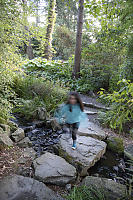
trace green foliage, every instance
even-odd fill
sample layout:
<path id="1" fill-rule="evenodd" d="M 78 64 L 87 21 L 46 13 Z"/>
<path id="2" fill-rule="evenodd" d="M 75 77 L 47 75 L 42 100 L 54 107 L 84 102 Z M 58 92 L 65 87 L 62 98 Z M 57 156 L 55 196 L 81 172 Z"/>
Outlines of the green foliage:
<path id="1" fill-rule="evenodd" d="M 49 81 L 41 77 L 37 78 L 38 77 L 31 75 L 33 76 L 28 75 L 28 76 L 21 77 L 17 76 L 14 82 L 14 89 L 17 95 L 18 95 L 18 99 L 17 103 L 18 105 L 15 111 L 20 113 L 23 115 L 28 119 L 33 117 L 34 119 L 34 114 L 38 107 L 45 107 L 48 113 L 52 113 L 57 107 L 60 104 L 66 99 L 67 89 L 61 88 L 59 84 L 58 83 L 54 83 L 51 81 Z"/>
<path id="2" fill-rule="evenodd" d="M 119 91 L 115 91 L 111 94 L 104 94 L 104 90 L 102 90 L 98 93 L 100 93 L 100 98 L 105 100 L 105 101 L 109 102 L 110 106 L 111 109 L 108 111 L 103 116 L 101 113 L 101 117 L 105 118 L 105 122 L 113 129 L 118 129 L 120 133 L 123 130 L 125 123 L 130 122 L 132 122 L 133 118 L 133 83 L 131 83 L 128 81 L 124 79 L 123 80 L 118 82 L 118 85 L 120 85 L 120 89 Z"/>
<path id="3" fill-rule="evenodd" d="M 28 120 L 32 119 L 36 119 L 38 117 L 37 114 L 38 108 L 42 107 L 45 108 L 45 105 L 43 101 L 37 96 L 38 97 L 34 97 L 34 98 L 29 100 L 19 99 L 17 102 L 17 106 L 18 107 L 14 108 L 14 112 L 17 113 L 18 113 L 23 117 Z"/>
<path id="4" fill-rule="evenodd" d="M 10 69 L 12 68 L 7 67 L 3 67 L 3 63 L 1 63 L 0 68 L 0 122 L 2 123 L 7 121 L 9 117 L 11 117 L 10 113 L 12 109 L 13 105 L 13 101 L 15 98 L 15 93 L 12 89 L 13 82 L 14 76 L 14 72 Z"/>
<path id="5" fill-rule="evenodd" d="M 101 189 L 101 191 L 95 188 L 89 188 L 85 186 L 81 186 L 79 187 L 74 187 L 73 191 L 66 197 L 68 200 L 105 200 L 104 194 L 103 193 Z"/>
<path id="6" fill-rule="evenodd" d="M 67 27 L 63 26 L 57 26 L 55 30 L 55 32 L 53 38 L 53 44 L 55 51 L 55 55 L 56 59 L 68 60 L 69 57 L 74 54 L 75 46 L 75 33 L 69 30 Z"/>
<path id="7" fill-rule="evenodd" d="M 75 80 L 72 77 L 72 64 L 73 60 L 69 59 L 68 61 L 48 61 L 45 59 L 38 58 L 24 63 L 22 66 L 28 74 L 39 74 L 37 75 L 45 78 L 46 79 L 55 82 L 59 82 L 61 87 L 63 86 L 68 87 L 72 90 L 76 90 L 79 92 L 87 93 L 90 89 L 94 88 L 94 86 L 92 86 L 90 79 L 90 74 L 89 69 L 82 69 L 80 73 L 80 75 L 81 75 L 79 79 Z"/>

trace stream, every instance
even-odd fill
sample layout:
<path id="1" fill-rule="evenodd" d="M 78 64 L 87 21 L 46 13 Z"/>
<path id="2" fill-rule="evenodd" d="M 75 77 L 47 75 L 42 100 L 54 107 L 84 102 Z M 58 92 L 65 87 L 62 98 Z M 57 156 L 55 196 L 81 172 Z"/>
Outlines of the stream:
<path id="1" fill-rule="evenodd" d="M 53 145 L 57 144 L 59 142 L 59 138 L 63 131 L 62 130 L 56 131 L 54 131 L 50 128 L 45 128 L 43 122 L 28 122 L 24 120 L 23 120 L 17 116 L 15 116 L 15 120 L 12 120 L 19 125 L 19 127 L 23 128 L 25 132 L 25 135 L 31 140 L 33 145 L 33 149 L 37 152 L 37 156 L 39 156 L 42 154 L 46 151 L 53 153 L 54 151 Z M 120 183 L 125 184 L 127 179 L 126 166 L 126 159 L 123 155 L 119 156 L 119 155 L 107 150 L 103 157 L 92 167 L 88 170 L 89 175 L 103 177 L 112 179 L 119 182 Z"/>

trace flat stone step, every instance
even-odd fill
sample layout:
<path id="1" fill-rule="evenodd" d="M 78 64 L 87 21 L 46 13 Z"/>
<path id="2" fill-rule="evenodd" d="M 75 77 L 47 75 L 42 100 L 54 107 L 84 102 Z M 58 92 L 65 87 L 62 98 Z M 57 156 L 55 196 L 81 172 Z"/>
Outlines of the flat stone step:
<path id="1" fill-rule="evenodd" d="M 35 177 L 36 179 L 45 183 L 53 184 L 61 186 L 65 186 L 67 183 L 72 182 L 76 179 L 76 168 L 67 162 L 62 158 L 58 156 L 48 152 L 47 152 L 40 157 L 35 160 L 34 161 L 33 163 L 35 171 Z"/>
<path id="2" fill-rule="evenodd" d="M 111 109 L 109 107 L 101 106 L 96 104 L 85 102 L 83 102 L 84 106 L 92 108 L 100 109 L 109 110 Z"/>
<path id="3" fill-rule="evenodd" d="M 94 111 L 96 112 L 93 111 L 85 110 L 83 111 L 88 115 L 94 115 L 98 113 L 99 112 Z"/>
<path id="4" fill-rule="evenodd" d="M 60 139 L 58 146 L 56 146 L 60 156 L 77 168 L 79 171 L 81 176 L 85 176 L 87 174 L 87 170 L 91 167 L 102 157 L 106 150 L 106 143 L 102 141 L 95 139 L 91 137 L 82 136 L 78 136 L 77 142 L 77 146 L 76 150 L 73 150 L 72 147 L 72 140 L 70 137 L 68 138 L 67 134 L 63 134 Z"/>
<path id="5" fill-rule="evenodd" d="M 106 133 L 105 132 L 101 127 L 94 123 L 89 121 L 88 124 L 88 128 L 80 127 L 79 126 L 78 135 L 83 136 L 87 136 L 95 138 L 100 140 L 104 140 L 106 137 Z"/>

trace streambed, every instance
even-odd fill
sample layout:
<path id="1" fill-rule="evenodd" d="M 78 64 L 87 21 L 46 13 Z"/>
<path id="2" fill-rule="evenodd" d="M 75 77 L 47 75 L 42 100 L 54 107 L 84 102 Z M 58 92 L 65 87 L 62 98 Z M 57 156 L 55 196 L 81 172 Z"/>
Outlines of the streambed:
<path id="1" fill-rule="evenodd" d="M 32 141 L 33 149 L 37 152 L 37 156 L 39 156 L 45 152 L 46 151 L 53 153 L 54 151 L 53 145 L 57 144 L 59 142 L 59 138 L 63 132 L 62 130 L 54 131 L 50 128 L 45 127 L 43 122 L 28 122 L 17 116 L 14 117 L 17 118 L 13 121 L 16 123 L 22 128 L 25 130 L 25 135 Z M 103 157 L 92 167 L 88 170 L 89 175 L 96 176 L 98 176 L 112 179 L 121 183 L 125 184 L 127 179 L 126 164 L 126 160 L 123 155 L 121 156 L 112 152 L 107 150 Z"/>

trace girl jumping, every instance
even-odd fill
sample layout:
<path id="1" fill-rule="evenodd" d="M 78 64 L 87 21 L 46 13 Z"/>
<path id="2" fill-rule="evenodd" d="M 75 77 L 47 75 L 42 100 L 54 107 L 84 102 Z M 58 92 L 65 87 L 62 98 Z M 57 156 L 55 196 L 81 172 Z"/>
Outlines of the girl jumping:
<path id="1" fill-rule="evenodd" d="M 87 115 L 82 111 L 84 111 L 84 107 L 81 99 L 78 93 L 76 92 L 71 92 L 68 97 L 66 104 L 65 104 L 57 111 L 55 116 L 58 123 L 60 124 L 64 124 L 68 127 L 67 128 L 71 129 L 73 142 L 72 147 L 72 149 L 76 149 L 77 132 L 80 124 L 80 126 L 86 126 L 88 120 Z"/>

